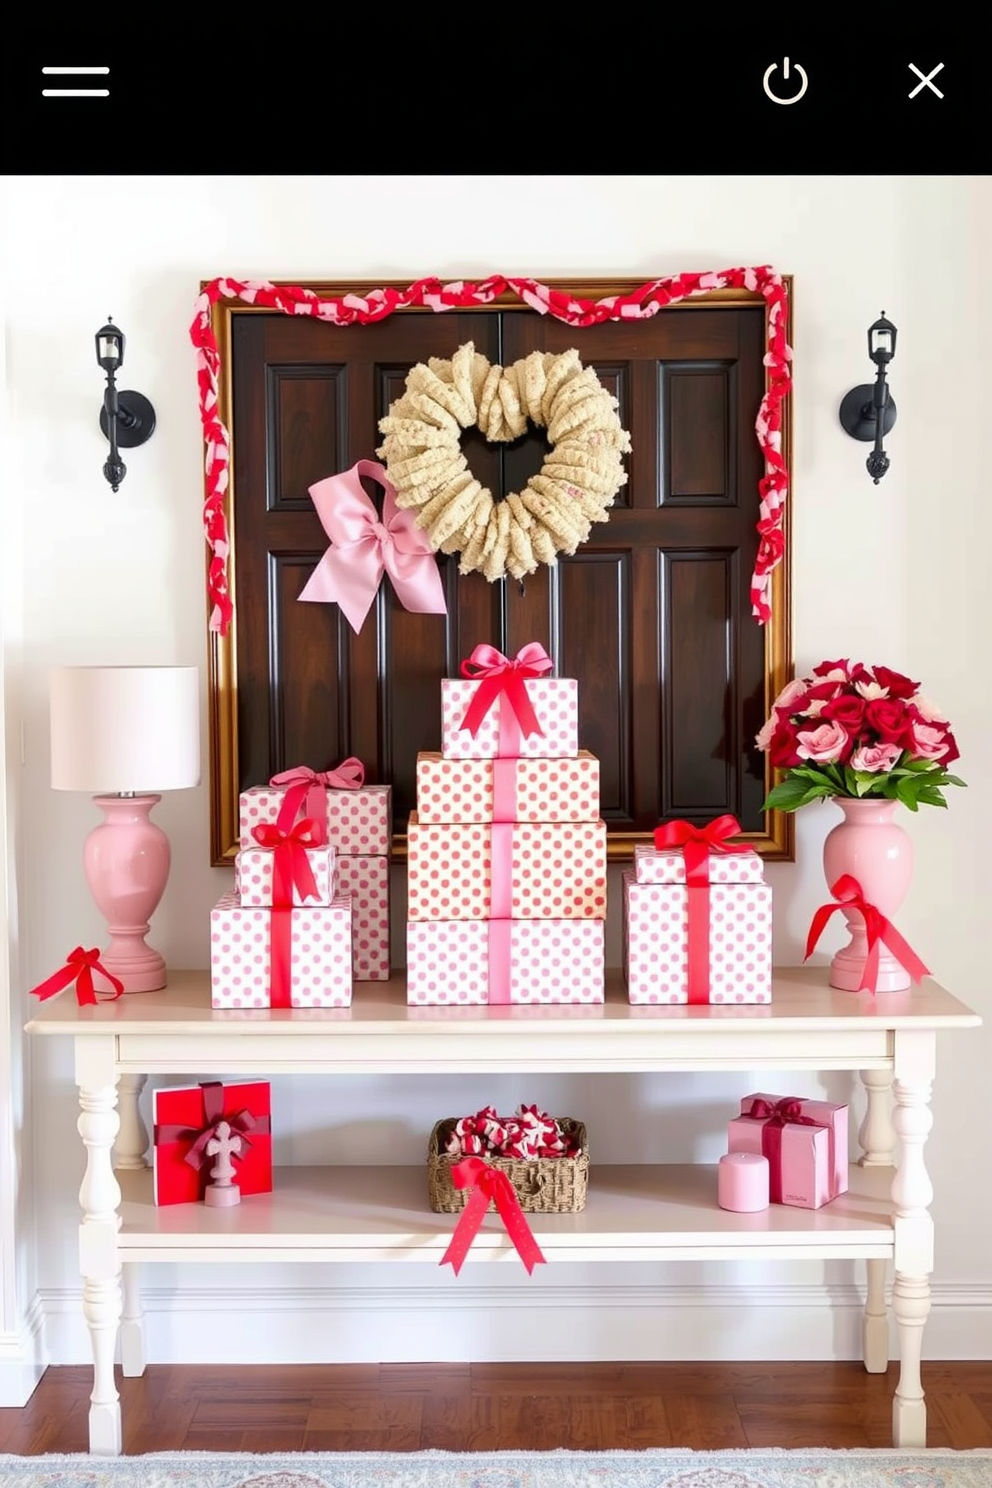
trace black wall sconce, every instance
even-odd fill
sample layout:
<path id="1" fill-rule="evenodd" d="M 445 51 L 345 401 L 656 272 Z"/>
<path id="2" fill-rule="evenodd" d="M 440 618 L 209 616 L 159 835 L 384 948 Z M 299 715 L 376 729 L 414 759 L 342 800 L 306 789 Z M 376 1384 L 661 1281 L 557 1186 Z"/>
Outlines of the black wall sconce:
<path id="1" fill-rule="evenodd" d="M 107 384 L 100 416 L 100 426 L 110 445 L 109 457 L 103 467 L 103 474 L 116 493 L 126 473 L 126 466 L 120 457 L 119 448 L 133 448 L 141 445 L 151 436 L 155 427 L 155 411 L 149 400 L 141 394 L 133 391 L 117 391 L 115 377 L 124 362 L 125 336 L 108 318 L 108 322 L 95 335 L 97 363 L 106 374 Z"/>
<path id="2" fill-rule="evenodd" d="M 855 439 L 874 442 L 874 447 L 866 461 L 866 467 L 876 486 L 888 469 L 891 461 L 883 448 L 883 440 L 894 425 L 897 415 L 896 405 L 890 394 L 886 378 L 886 368 L 895 355 L 897 328 L 885 317 L 884 310 L 881 316 L 868 330 L 868 352 L 877 369 L 875 385 L 859 385 L 846 394 L 840 406 L 839 417 L 844 430 Z"/>

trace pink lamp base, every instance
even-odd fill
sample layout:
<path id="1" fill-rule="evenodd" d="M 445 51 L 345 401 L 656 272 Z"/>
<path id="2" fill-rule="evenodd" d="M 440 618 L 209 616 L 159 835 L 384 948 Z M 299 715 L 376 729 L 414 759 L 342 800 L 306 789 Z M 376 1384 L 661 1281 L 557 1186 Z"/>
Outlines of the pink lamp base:
<path id="1" fill-rule="evenodd" d="M 93 798 L 104 814 L 104 821 L 92 830 L 84 847 L 84 868 L 93 899 L 106 920 L 110 940 L 100 957 L 106 969 L 124 983 L 125 992 L 149 992 L 167 986 L 167 969 L 163 956 L 145 943 L 151 919 L 165 889 L 171 863 L 170 845 L 165 832 L 150 820 L 150 811 L 162 798 L 157 794 L 127 796 L 101 795 Z M 94 976 L 96 986 L 104 979 Z"/>

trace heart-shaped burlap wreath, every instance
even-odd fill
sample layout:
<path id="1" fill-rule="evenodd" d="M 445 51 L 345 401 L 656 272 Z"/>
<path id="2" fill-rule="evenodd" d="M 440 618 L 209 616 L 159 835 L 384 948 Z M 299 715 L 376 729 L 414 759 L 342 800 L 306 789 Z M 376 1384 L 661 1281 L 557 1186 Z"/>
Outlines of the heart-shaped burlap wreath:
<path id="1" fill-rule="evenodd" d="M 404 391 L 378 425 L 385 442 L 378 448 L 401 508 L 417 508 L 416 524 L 425 531 L 435 551 L 460 554 L 459 571 L 464 574 L 479 570 L 491 582 L 508 575 L 518 579 L 535 572 L 539 564 L 554 565 L 559 553 L 572 554 L 587 540 L 593 523 L 607 520 L 608 510 L 627 477 L 621 456 L 631 448 L 630 437 L 620 424 L 616 402 L 573 349 L 560 354 L 535 352 L 506 368 L 490 363 L 470 342 L 459 346 L 451 360 L 433 358 L 410 369 Z M 546 429 L 550 449 L 540 472 L 520 491 L 499 500 L 471 474 L 460 444 L 462 430 L 476 426 L 490 442 L 510 442 L 525 433 L 529 421 Z"/>

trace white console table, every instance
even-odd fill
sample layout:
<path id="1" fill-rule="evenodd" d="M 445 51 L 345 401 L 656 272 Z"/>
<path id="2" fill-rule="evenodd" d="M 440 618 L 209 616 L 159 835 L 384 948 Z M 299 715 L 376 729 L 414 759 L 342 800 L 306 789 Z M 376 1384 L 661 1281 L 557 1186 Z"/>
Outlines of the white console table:
<path id="1" fill-rule="evenodd" d="M 892 1300 L 902 1363 L 893 1403 L 893 1439 L 896 1446 L 925 1446 L 927 1418 L 919 1368 L 933 1262 L 932 1187 L 924 1161 L 938 1030 L 979 1027 L 981 1018 L 932 981 L 911 992 L 873 996 L 830 990 L 823 967 L 777 971 L 770 1006 L 631 1007 L 617 972 L 609 974 L 606 1005 L 598 1007 L 407 1008 L 402 974 L 383 984 L 360 984 L 350 1010 L 211 1010 L 208 972 L 172 972 L 167 989 L 81 1009 L 70 991 L 40 1007 L 26 1028 L 33 1034 L 72 1037 L 81 1112 L 77 1125 L 88 1155 L 81 1190 L 80 1258 L 84 1310 L 95 1360 L 89 1424 L 90 1452 L 111 1456 L 121 1451 L 121 1413 L 113 1366 L 118 1334 L 124 1376 L 143 1374 L 145 1361 L 137 1262 L 440 1260 L 457 1220 L 429 1212 L 423 1168 L 276 1168 L 273 1193 L 248 1198 L 235 1210 L 154 1205 L 138 1098 L 149 1073 L 227 1075 L 559 1071 L 608 1072 L 853 1070 L 860 1072 L 868 1100 L 848 1193 L 816 1212 L 781 1206 L 743 1216 L 718 1209 L 714 1167 L 592 1166 L 586 1211 L 578 1215 L 532 1216 L 532 1227 L 547 1260 L 866 1259 L 867 1272 L 862 1354 L 867 1371 L 884 1372 L 888 1362 L 886 1263 L 894 1262 Z M 496 1215 L 489 1216 L 471 1249 L 469 1260 L 513 1262 L 515 1255 Z"/>

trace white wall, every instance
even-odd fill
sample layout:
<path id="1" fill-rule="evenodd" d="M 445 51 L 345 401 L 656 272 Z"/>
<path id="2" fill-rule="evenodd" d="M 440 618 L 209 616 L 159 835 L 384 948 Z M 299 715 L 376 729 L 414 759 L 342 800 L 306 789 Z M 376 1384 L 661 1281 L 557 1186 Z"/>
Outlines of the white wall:
<path id="1" fill-rule="evenodd" d="M 984 975 L 987 896 L 979 855 L 992 830 L 987 570 L 992 528 L 984 469 L 992 315 L 982 271 L 992 252 L 992 191 L 988 178 L 672 177 L 240 177 L 117 179 L 113 229 L 105 221 L 106 180 L 94 178 L 7 178 L 9 441 L 20 477 L 5 494 L 24 524 L 22 586 L 4 586 L 8 628 L 23 636 L 23 676 L 8 668 L 26 724 L 26 763 L 7 782 L 26 829 L 18 892 L 22 949 L 19 1005 L 73 944 L 98 942 L 103 929 L 81 877 L 79 854 L 94 808 L 48 788 L 47 668 L 70 662 L 205 663 L 202 455 L 189 325 L 200 280 L 221 274 L 291 280 L 486 276 L 634 276 L 767 263 L 795 276 L 794 612 L 797 666 L 842 654 L 885 663 L 921 678 L 957 727 L 968 792 L 908 823 L 919 852 L 915 881 L 899 924 L 938 977 L 987 1018 L 981 1032 L 941 1039 L 930 1156 L 939 1240 L 928 1354 L 992 1355 L 992 1193 L 975 1175 L 987 1165 L 984 1124 L 974 1113 L 992 1053 L 992 995 Z M 826 1322 L 819 1274 L 746 1267 L 562 1268 L 539 1284 L 511 1276 L 451 1284 L 417 1265 L 397 1276 L 372 1268 L 238 1271 L 236 1291 L 216 1269 L 154 1271 L 152 1353 L 159 1358 L 333 1355 L 421 1357 L 430 1346 L 464 1357 L 517 1356 L 534 1346 L 539 1304 L 556 1305 L 551 1346 L 576 1357 L 687 1349 L 699 1356 L 853 1355 L 857 1342 L 853 1266 L 826 1278 L 852 1306 L 839 1329 Z M 635 1158 L 718 1155 L 728 1110 L 752 1079 L 611 1077 L 587 1083 L 560 1076 L 538 1079 L 352 1080 L 338 1084 L 282 1078 L 273 1083 L 277 1160 L 312 1161 L 357 1132 L 356 1158 L 420 1160 L 434 1118 L 480 1105 L 534 1099 L 587 1120 L 602 1162 L 629 1151 L 625 1115 L 638 1121 Z M 78 1311 L 75 1196 L 81 1170 L 70 1049 L 41 1039 L 31 1044 L 38 1281 L 56 1362 L 87 1357 Z M 231 876 L 208 867 L 207 787 L 165 797 L 156 815 L 172 838 L 175 869 L 152 936 L 173 965 L 207 965 L 207 912 Z M 110 312 L 129 338 L 122 384 L 152 398 L 159 422 L 153 441 L 128 456 L 129 473 L 117 496 L 105 484 L 93 334 Z M 841 432 L 835 412 L 844 391 L 869 377 L 865 330 L 883 307 L 900 329 L 892 380 L 900 417 L 889 443 L 893 469 L 877 489 L 864 473 L 864 449 Z M 811 911 L 824 895 L 820 850 L 833 808 L 801 815 L 796 865 L 774 865 L 777 961 L 798 962 Z M 423 1306 L 444 1304 L 446 1338 L 424 1344 Z M 857 1083 L 834 1075 L 820 1085 L 861 1107 Z M 760 1287 L 761 1319 L 743 1307 L 742 1278 Z M 307 1322 L 323 1306 L 335 1324 L 315 1337 Z M 599 1324 L 569 1306 L 576 1299 L 599 1304 Z M 613 909 L 609 942 L 618 961 L 618 921 Z M 660 1282 L 666 1313 L 648 1306 Z"/>

